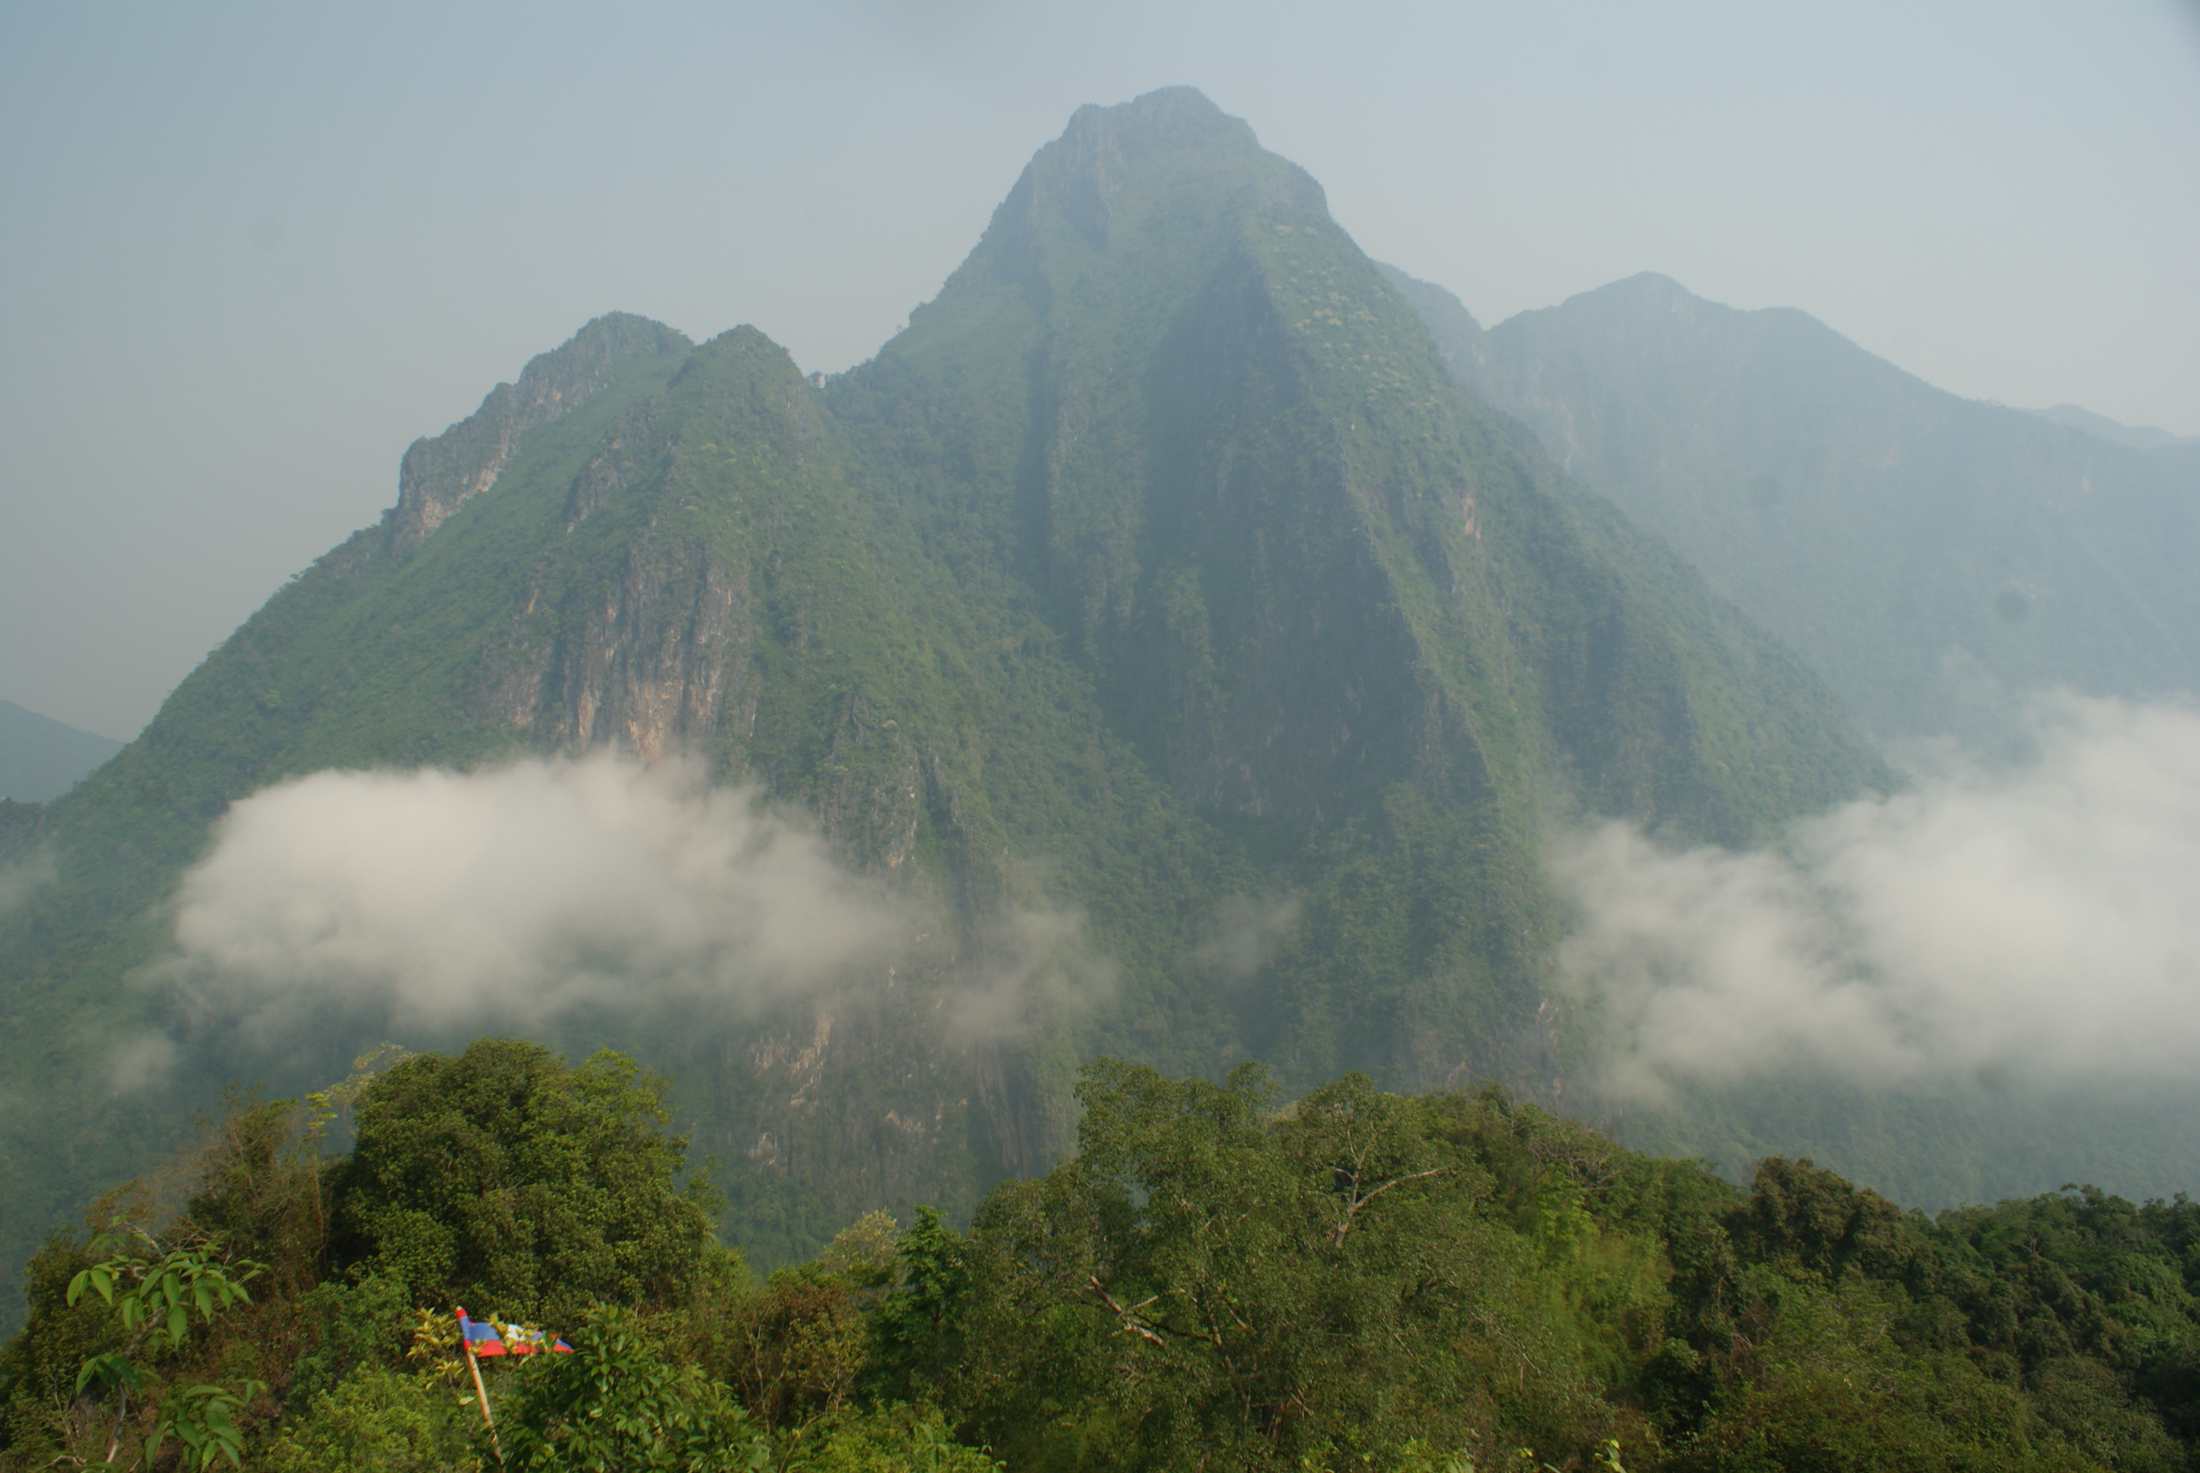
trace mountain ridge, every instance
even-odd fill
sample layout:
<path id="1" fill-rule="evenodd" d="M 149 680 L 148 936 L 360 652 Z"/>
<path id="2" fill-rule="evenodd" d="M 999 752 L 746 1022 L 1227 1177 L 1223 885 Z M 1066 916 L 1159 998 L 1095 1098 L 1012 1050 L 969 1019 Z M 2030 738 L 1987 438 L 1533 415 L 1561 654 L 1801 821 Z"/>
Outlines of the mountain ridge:
<path id="1" fill-rule="evenodd" d="M 2030 411 L 2040 417 L 2131 448 L 2157 449 L 2200 445 L 2200 436 L 2182 435 L 2151 425 L 2128 425 L 2078 405 L 2067 403 Z"/>
<path id="2" fill-rule="evenodd" d="M 35 803 L 57 798 L 124 747 L 125 743 L 62 722 L 5 699 L 0 699 L 0 799 Z"/>
<path id="3" fill-rule="evenodd" d="M 1668 278 L 1644 274 L 1511 318 L 1454 351 L 1459 374 L 1477 396 L 1526 423 L 1556 458 L 1702 569 L 1716 589 L 1805 655 L 1880 736 L 1904 739 L 1952 730 L 1984 739 L 2007 722 L 2013 692 L 2049 683 L 2124 697 L 2200 688 L 2200 607 L 2177 551 L 2200 543 L 2200 464 L 2181 446 L 2141 451 L 2021 410 L 1970 401 L 1936 388 L 1794 308 L 1741 311 L 1699 298 Z"/>
<path id="4" fill-rule="evenodd" d="M 692 345 L 683 334 L 647 318 L 614 311 L 592 319 L 560 347 L 529 360 L 515 381 L 494 386 L 475 413 L 435 436 L 415 440 L 400 461 L 398 500 L 384 515 L 390 549 L 401 552 L 417 544 L 468 499 L 492 488 L 520 438 L 577 407 L 602 388 L 612 369 L 626 357 L 681 353 Z"/>

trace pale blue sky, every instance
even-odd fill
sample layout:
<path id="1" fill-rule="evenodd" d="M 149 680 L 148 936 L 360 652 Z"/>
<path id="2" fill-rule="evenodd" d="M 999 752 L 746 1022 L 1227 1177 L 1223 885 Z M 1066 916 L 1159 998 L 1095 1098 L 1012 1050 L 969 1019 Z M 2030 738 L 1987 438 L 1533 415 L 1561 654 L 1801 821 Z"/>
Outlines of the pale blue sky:
<path id="1" fill-rule="evenodd" d="M 181 677 L 289 574 L 389 503 L 404 444 L 469 412 L 489 386 L 602 310 L 639 310 L 700 336 L 753 321 L 816 369 L 860 361 L 939 287 L 1028 158 L 1081 105 L 1190 81 L 1323 181 L 1335 213 L 1371 253 L 1452 287 L 1486 323 L 1647 268 L 1736 306 L 1795 305 L 1943 388 L 2016 404 L 2080 403 L 2123 420 L 2200 434 L 2200 0 L 1783 4 L 1175 4 L 381 5 L 0 3 L 0 482 L 0 696 L 111 735 L 130 736 Z"/>

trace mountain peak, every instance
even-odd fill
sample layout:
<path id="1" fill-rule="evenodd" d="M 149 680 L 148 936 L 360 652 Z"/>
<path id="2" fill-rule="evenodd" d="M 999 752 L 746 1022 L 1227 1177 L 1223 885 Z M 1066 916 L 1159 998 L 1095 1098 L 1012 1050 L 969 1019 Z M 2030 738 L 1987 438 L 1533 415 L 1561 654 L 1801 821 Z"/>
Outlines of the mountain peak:
<path id="1" fill-rule="evenodd" d="M 1641 316 L 1686 317 L 1699 322 L 1753 323 L 1763 328 L 1789 333 L 1799 332 L 1824 338 L 1839 338 L 1839 334 L 1808 313 L 1790 306 L 1743 308 L 1699 294 L 1673 278 L 1655 271 L 1643 271 L 1572 296 L 1556 307 L 1542 310 L 1556 313 L 1601 311 L 1609 315 L 1635 314 Z"/>
<path id="2" fill-rule="evenodd" d="M 1032 205 L 1054 204 L 1069 209 L 1087 235 L 1117 200 L 1168 189 L 1173 182 L 1195 175 L 1221 182 L 1216 176 L 1242 176 L 1268 160 L 1248 122 L 1225 113 L 1195 88 L 1183 86 L 1160 89 L 1115 105 L 1083 105 L 1072 115 L 1061 136 L 1039 149 L 1003 209 L 1015 206 L 1020 198 Z"/>
<path id="3" fill-rule="evenodd" d="M 1706 309 L 1733 310 L 1694 293 L 1674 278 L 1655 271 L 1642 271 L 1578 294 L 1562 303 L 1562 307 L 1596 303 L 1640 311 L 1691 312 Z"/>
<path id="4" fill-rule="evenodd" d="M 1087 104 L 1075 110 L 1063 135 L 1064 141 L 1106 138 L 1118 142 L 1136 141 L 1151 146 L 1185 146 L 1227 141 L 1258 147 L 1252 128 L 1242 119 L 1227 114 L 1194 86 L 1174 85 L 1155 90 L 1114 105 Z"/>
<path id="5" fill-rule="evenodd" d="M 1702 300 L 1675 279 L 1658 271 L 1644 270 L 1616 281 L 1599 290 L 1685 297 L 1694 300 Z"/>
<path id="6" fill-rule="evenodd" d="M 684 352 L 691 346 L 689 339 L 679 331 L 644 315 L 614 310 L 592 318 L 561 346 L 531 359 L 522 372 L 523 383 L 530 375 L 543 376 L 577 360 Z"/>
<path id="7" fill-rule="evenodd" d="M 636 360 L 684 357 L 693 347 L 689 339 L 677 330 L 635 313 L 609 312 L 590 320 L 562 345 L 529 360 L 515 383 L 498 383 L 473 415 L 436 436 L 415 441 L 401 461 L 399 499 L 388 516 L 388 547 L 404 553 L 428 535 L 465 501 L 489 489 L 504 470 L 522 437 L 584 403 L 613 379 L 620 368 Z"/>
<path id="8" fill-rule="evenodd" d="M 801 372 L 786 348 L 757 326 L 743 322 L 707 340 L 695 350 L 694 359 L 745 361 L 767 366 L 770 371 L 800 378 Z"/>
<path id="9" fill-rule="evenodd" d="M 1218 239 L 1236 234 L 1241 222 L 1256 215 L 1333 228 L 1321 187 L 1301 168 L 1263 149 L 1249 124 L 1224 112 L 1195 88 L 1180 86 L 1157 90 L 1122 103 L 1079 107 L 1061 134 L 1038 150 L 995 212 L 984 237 L 945 287 L 940 300 L 1007 287 L 1033 305 L 1042 304 L 1105 257 L 1121 262 L 1132 241 L 1159 248 L 1159 264 L 1204 257 Z"/>
<path id="10" fill-rule="evenodd" d="M 1880 361 L 1806 312 L 1787 306 L 1743 308 L 1700 295 L 1669 276 L 1647 270 L 1570 296 L 1556 305 L 1521 312 L 1490 330 L 1495 337 L 1514 340 L 1524 334 L 1573 334 L 1607 349 L 1620 342 L 1664 356 L 1702 351 L 1705 343 L 1754 343 L 1762 350 L 1778 344 L 1781 351 L 1832 351 L 1875 363 Z"/>

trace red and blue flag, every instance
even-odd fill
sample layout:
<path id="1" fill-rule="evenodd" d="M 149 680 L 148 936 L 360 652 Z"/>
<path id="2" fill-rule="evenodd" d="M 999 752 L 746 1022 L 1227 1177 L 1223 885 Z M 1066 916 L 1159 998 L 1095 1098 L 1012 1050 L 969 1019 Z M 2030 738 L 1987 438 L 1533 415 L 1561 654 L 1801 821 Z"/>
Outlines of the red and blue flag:
<path id="1" fill-rule="evenodd" d="M 461 1307 L 457 1315 L 466 1347 L 475 1357 L 483 1357 L 540 1353 L 573 1353 L 573 1348 L 561 1338 L 514 1324 L 499 1325 L 493 1320 L 472 1320 Z"/>
<path id="2" fill-rule="evenodd" d="M 493 1322 L 472 1320 L 461 1307 L 457 1314 L 466 1349 L 476 1357 L 499 1356 L 505 1355 L 507 1351 L 497 1328 Z"/>

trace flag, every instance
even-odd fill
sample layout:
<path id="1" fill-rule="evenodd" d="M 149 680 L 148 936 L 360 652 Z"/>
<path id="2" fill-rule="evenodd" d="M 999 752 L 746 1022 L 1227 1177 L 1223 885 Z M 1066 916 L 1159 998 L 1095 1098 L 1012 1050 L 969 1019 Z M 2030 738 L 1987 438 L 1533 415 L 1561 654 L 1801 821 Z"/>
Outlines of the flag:
<path id="1" fill-rule="evenodd" d="M 542 1353 L 574 1354 L 573 1347 L 561 1338 L 508 1322 L 500 1327 L 494 1320 L 480 1321 L 472 1320 L 461 1307 L 457 1314 L 466 1345 L 476 1357 L 480 1357 Z"/>
<path id="2" fill-rule="evenodd" d="M 541 1330 L 531 1330 L 515 1324 L 506 1324 L 503 1328 L 503 1338 L 509 1354 L 522 1355 L 537 1353 L 574 1353 L 572 1347 L 561 1338 L 552 1336 Z"/>
<path id="3" fill-rule="evenodd" d="M 470 1319 L 462 1307 L 456 1311 L 467 1351 L 478 1357 L 507 1355 L 507 1349 L 494 1323 Z"/>

